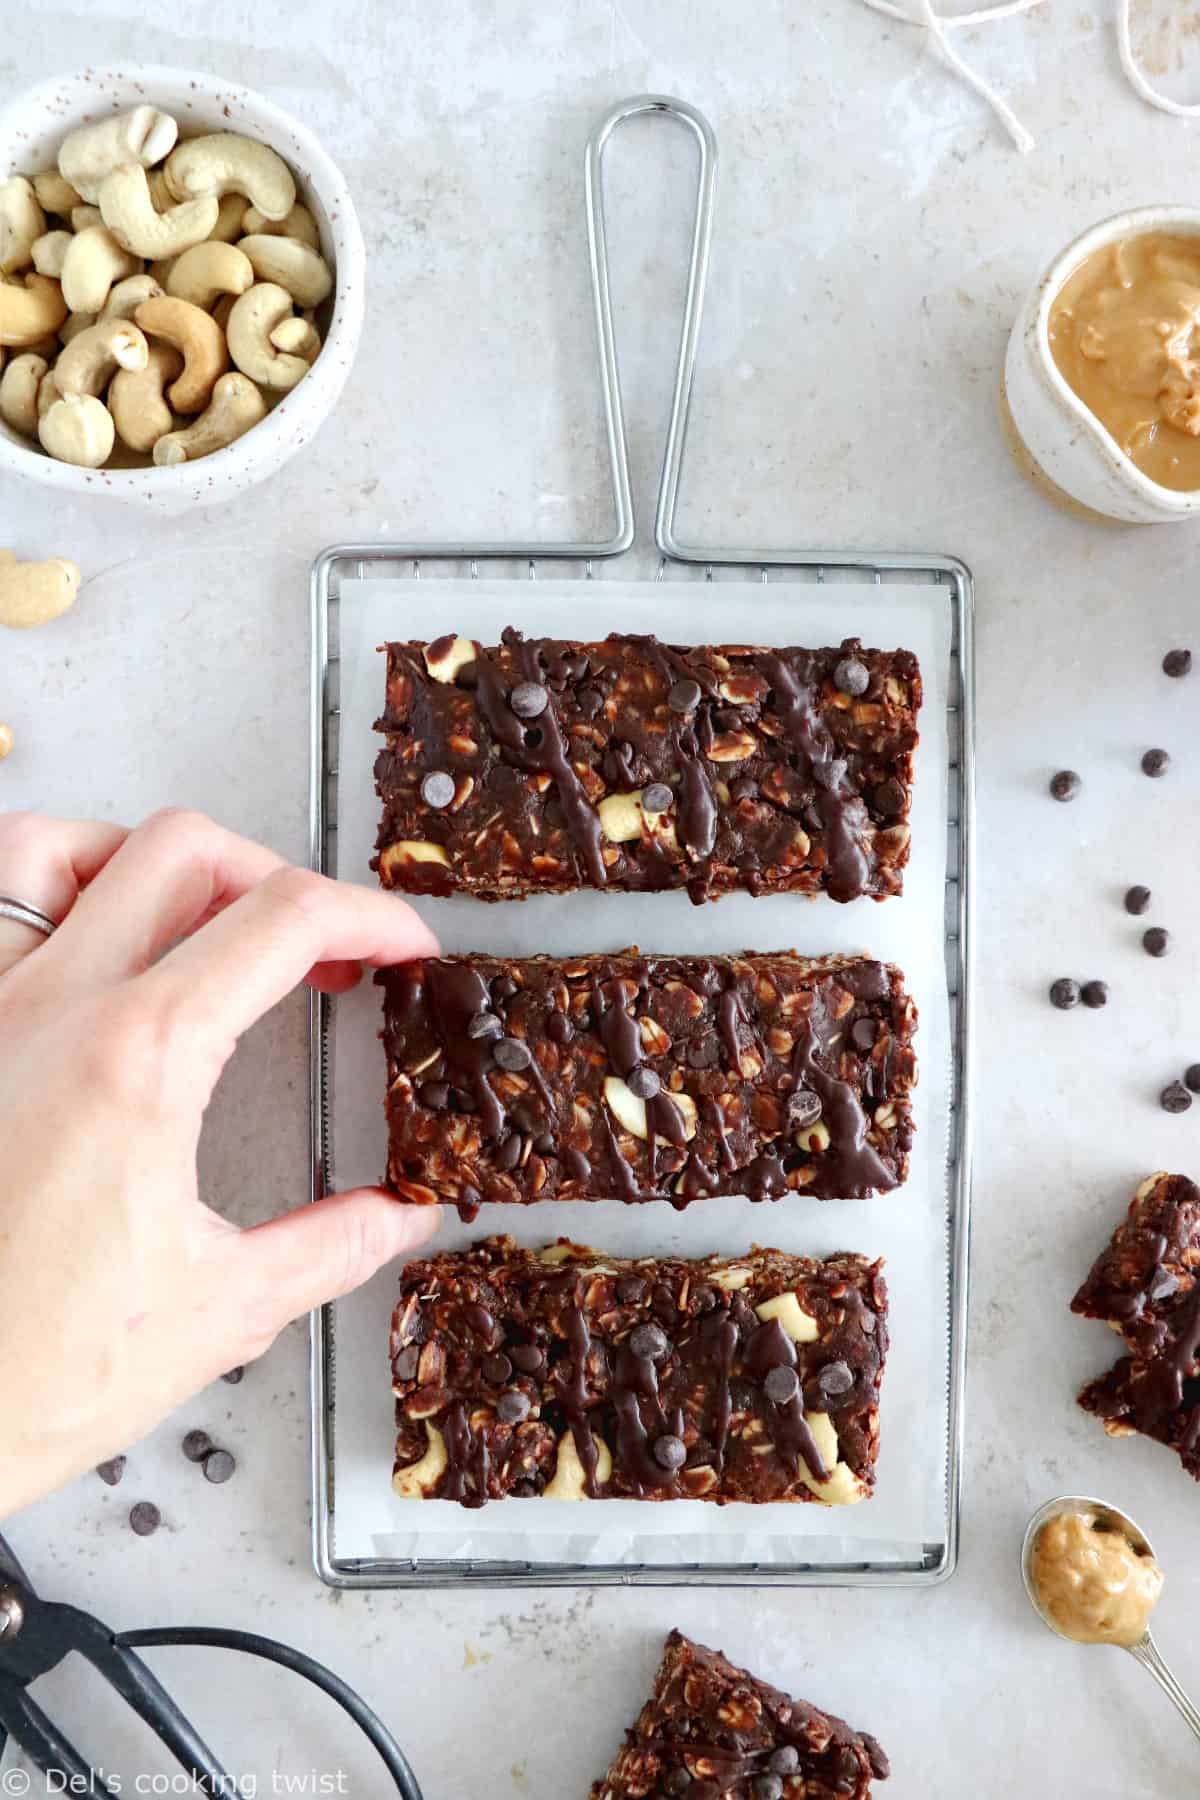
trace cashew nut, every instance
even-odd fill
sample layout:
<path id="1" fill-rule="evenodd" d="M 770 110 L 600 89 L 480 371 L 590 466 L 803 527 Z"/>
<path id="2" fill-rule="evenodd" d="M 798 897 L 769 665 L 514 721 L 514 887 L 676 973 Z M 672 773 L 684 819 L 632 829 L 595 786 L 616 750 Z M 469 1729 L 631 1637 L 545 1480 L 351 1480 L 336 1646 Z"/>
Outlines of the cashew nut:
<path id="1" fill-rule="evenodd" d="M 0 625 L 19 629 L 30 628 L 53 620 L 70 608 L 76 597 L 80 580 L 80 569 L 73 563 L 64 559 L 51 559 L 41 562 L 21 563 L 10 549 L 0 550 Z"/>
<path id="2" fill-rule="evenodd" d="M 41 171 L 33 177 L 33 187 L 39 203 L 45 212 L 63 218 L 69 218 L 73 208 L 81 203 L 81 197 L 76 189 L 55 170 Z"/>
<path id="3" fill-rule="evenodd" d="M 188 428 L 160 437 L 153 447 L 153 460 L 157 466 L 173 466 L 202 457 L 231 444 L 265 416 L 266 404 L 258 389 L 245 375 L 231 372 L 221 376 L 214 386 L 212 401 L 204 413 Z"/>
<path id="4" fill-rule="evenodd" d="M 227 332 L 229 316 L 236 301 L 239 296 L 226 292 L 215 304 L 212 309 L 212 316 L 223 332 Z"/>
<path id="5" fill-rule="evenodd" d="M 66 253 L 62 277 L 62 291 L 69 311 L 98 314 L 106 304 L 112 284 L 140 271 L 140 261 L 121 246 L 111 232 L 102 225 L 92 225 L 78 233 Z"/>
<path id="6" fill-rule="evenodd" d="M 235 191 L 219 196 L 219 211 L 217 224 L 209 235 L 209 241 L 231 242 L 235 243 L 248 231 L 244 221 L 246 213 L 245 196 Z"/>
<path id="7" fill-rule="evenodd" d="M 176 259 L 168 277 L 167 292 L 209 311 L 221 294 L 241 295 L 254 284 L 254 268 L 248 256 L 232 244 L 210 241 L 190 247 Z"/>
<path id="8" fill-rule="evenodd" d="M 15 743 L 15 738 L 11 727 L 6 724 L 0 723 L 0 760 L 6 758 L 11 752 Z"/>
<path id="9" fill-rule="evenodd" d="M 73 313 L 67 319 L 58 333 L 59 347 L 69 345 L 82 331 L 89 329 L 95 324 L 97 315 L 89 313 Z M 57 346 L 53 356 L 58 354 Z"/>
<path id="10" fill-rule="evenodd" d="M 309 364 L 303 357 L 279 353 L 270 343 L 270 332 L 293 311 L 291 297 L 284 288 L 270 283 L 257 283 L 236 301 L 229 316 L 227 334 L 229 354 L 237 367 L 259 385 L 285 391 L 295 386 L 309 370 Z"/>
<path id="11" fill-rule="evenodd" d="M 13 176 L 0 184 L 0 272 L 7 274 L 31 265 L 33 242 L 46 232 L 46 220 L 32 184 L 25 177 Z"/>
<path id="12" fill-rule="evenodd" d="M 72 209 L 71 216 L 72 229 L 77 233 L 94 226 L 100 226 L 104 222 L 98 205 L 82 203 Z"/>
<path id="13" fill-rule="evenodd" d="M 114 421 L 102 401 L 92 395 L 71 395 L 56 399 L 39 422 L 39 438 L 43 448 L 55 459 L 88 468 L 100 468 L 112 452 L 115 436 Z"/>
<path id="14" fill-rule="evenodd" d="M 88 201 L 95 199 L 103 179 L 119 164 L 134 161 L 147 168 L 162 161 L 172 149 L 178 137 L 178 127 L 175 119 L 145 103 L 129 111 L 77 129 L 64 140 L 58 155 L 58 173 Z"/>
<path id="15" fill-rule="evenodd" d="M 249 259 L 259 280 L 275 283 L 288 291 L 296 304 L 302 307 L 315 307 L 329 295 L 333 285 L 332 276 L 328 266 L 318 252 L 292 237 L 258 235 L 242 238 L 239 247 Z"/>
<path id="16" fill-rule="evenodd" d="M 143 259 L 154 259 L 175 256 L 193 245 L 203 242 L 217 221 L 219 206 L 213 195 L 188 201 L 161 213 L 155 210 L 144 167 L 137 163 L 123 163 L 107 175 L 99 187 L 99 202 L 104 221 L 120 245 Z"/>
<path id="17" fill-rule="evenodd" d="M 24 347 L 36 343 L 45 336 L 57 332 L 70 310 L 57 281 L 37 274 L 26 276 L 24 286 L 9 282 L 0 284 L 0 344 Z"/>
<path id="18" fill-rule="evenodd" d="M 40 274 L 61 279 L 66 251 L 73 240 L 73 234 L 64 228 L 43 233 L 31 245 L 31 258 L 34 269 Z"/>
<path id="19" fill-rule="evenodd" d="M 163 339 L 181 351 L 184 359 L 184 370 L 169 390 L 168 398 L 175 411 L 188 414 L 201 412 L 210 401 L 215 382 L 229 365 L 225 336 L 212 318 L 200 308 L 181 298 L 165 295 L 145 302 L 136 309 L 134 316 L 139 327 L 148 334 Z"/>
<path id="20" fill-rule="evenodd" d="M 251 206 L 246 209 L 241 221 L 241 235 L 262 235 L 283 236 L 299 240 L 315 250 L 320 248 L 319 230 L 312 213 L 302 204 L 297 202 L 285 218 L 278 220 L 268 219 L 257 207 Z"/>
<path id="21" fill-rule="evenodd" d="M 146 300 L 160 297 L 163 291 L 158 282 L 148 272 L 128 277 L 114 285 L 100 315 L 101 318 L 132 318 L 137 306 Z"/>
<path id="22" fill-rule="evenodd" d="M 43 356 L 27 352 L 16 357 L 7 365 L 0 380 L 0 417 L 12 429 L 29 438 L 37 439 L 37 400 L 39 386 L 50 365 Z"/>
<path id="23" fill-rule="evenodd" d="M 321 338 L 310 320 L 300 317 L 290 317 L 281 321 L 269 334 L 269 341 L 278 351 L 301 356 L 311 365 L 321 348 Z"/>
<path id="24" fill-rule="evenodd" d="M 164 166 L 170 192 L 180 201 L 200 195 L 224 195 L 232 191 L 244 195 L 267 219 L 285 220 L 296 201 L 295 182 L 284 160 L 266 144 L 234 133 L 215 133 L 178 144 Z"/>
<path id="25" fill-rule="evenodd" d="M 54 370 L 55 381 L 62 395 L 99 395 L 117 370 L 141 370 L 147 367 L 149 346 L 137 325 L 127 320 L 112 318 L 94 324 L 74 337 L 59 357 Z"/>
<path id="26" fill-rule="evenodd" d="M 118 437 L 130 449 L 144 453 L 152 451 L 156 443 L 173 429 L 174 417 L 164 395 L 164 388 L 178 377 L 183 367 L 183 358 L 179 351 L 166 342 L 157 341 L 150 345 L 146 366 L 139 370 L 120 370 L 114 377 L 108 393 L 108 403 Z"/>

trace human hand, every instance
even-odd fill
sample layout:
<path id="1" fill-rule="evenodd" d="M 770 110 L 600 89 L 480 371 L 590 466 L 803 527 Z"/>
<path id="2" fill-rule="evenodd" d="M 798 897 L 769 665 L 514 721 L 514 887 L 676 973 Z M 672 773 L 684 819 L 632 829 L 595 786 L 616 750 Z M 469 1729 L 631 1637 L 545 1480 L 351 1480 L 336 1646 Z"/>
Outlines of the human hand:
<path id="1" fill-rule="evenodd" d="M 241 1033 L 302 980 L 335 993 L 355 984 L 362 962 L 380 965 L 430 953 L 437 945 L 419 918 L 397 897 L 320 878 L 194 814 L 167 811 L 131 832 L 106 824 L 0 814 L 0 893 L 23 900 L 61 923 L 53 938 L 0 918 L 0 1517 L 133 1442 L 188 1395 L 226 1370 L 261 1354 L 289 1320 L 359 1285 L 390 1259 L 422 1243 L 437 1226 L 436 1211 L 406 1207 L 376 1188 L 332 1196 L 253 1229 L 241 1230 L 206 1207 L 198 1192 L 196 1155 L 204 1109 Z"/>

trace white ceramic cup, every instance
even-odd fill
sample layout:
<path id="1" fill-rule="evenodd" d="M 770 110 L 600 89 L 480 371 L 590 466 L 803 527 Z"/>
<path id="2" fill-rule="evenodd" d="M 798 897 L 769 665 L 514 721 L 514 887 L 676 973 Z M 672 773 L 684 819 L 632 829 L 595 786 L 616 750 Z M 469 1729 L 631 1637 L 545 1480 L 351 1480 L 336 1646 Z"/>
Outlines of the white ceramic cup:
<path id="1" fill-rule="evenodd" d="M 53 460 L 0 421 L 0 473 L 31 479 L 71 496 L 108 496 L 168 515 L 230 499 L 277 470 L 316 433 L 342 392 L 359 343 L 363 319 L 365 255 L 357 217 L 344 179 L 311 132 L 264 97 L 208 75 L 165 67 L 94 70 L 49 81 L 19 97 L 0 113 L 0 173 L 29 175 L 54 166 L 62 138 L 78 126 L 143 103 L 153 104 L 177 118 L 182 138 L 218 130 L 239 132 L 265 142 L 285 158 L 297 179 L 300 197 L 319 223 L 323 253 L 335 271 L 336 288 L 325 342 L 309 373 L 258 424 L 231 445 L 190 464 L 129 470 L 85 469 Z"/>
<path id="2" fill-rule="evenodd" d="M 1026 297 L 1012 331 L 1006 357 L 1002 398 L 1007 404 L 1007 419 L 1017 439 L 1013 451 L 1028 460 L 1030 473 L 1058 497 L 1105 519 L 1139 524 L 1190 519 L 1200 515 L 1200 492 L 1179 492 L 1159 485 L 1138 469 L 1081 399 L 1072 391 L 1054 361 L 1049 342 L 1049 314 L 1064 283 L 1087 257 L 1115 241 L 1154 232 L 1200 238 L 1200 210 L 1181 206 L 1153 206 L 1126 212 L 1093 226 L 1059 255 Z"/>

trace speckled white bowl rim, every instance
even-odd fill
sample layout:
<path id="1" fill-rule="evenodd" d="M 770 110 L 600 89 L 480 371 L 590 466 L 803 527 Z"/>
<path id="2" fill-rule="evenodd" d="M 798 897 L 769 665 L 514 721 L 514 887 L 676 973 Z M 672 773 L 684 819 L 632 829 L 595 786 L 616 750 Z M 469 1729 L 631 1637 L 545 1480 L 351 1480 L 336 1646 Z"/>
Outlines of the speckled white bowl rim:
<path id="1" fill-rule="evenodd" d="M 338 402 L 361 339 L 366 258 L 357 217 L 344 177 L 312 133 L 282 109 L 254 91 L 203 73 L 165 66 L 88 70 L 51 80 L 21 94 L 0 112 L 0 171 L 32 174 L 22 143 L 35 145 L 48 131 L 56 143 L 78 125 L 142 103 L 157 104 L 179 117 L 182 135 L 195 135 L 182 94 L 193 93 L 200 116 L 193 121 L 197 130 L 237 129 L 265 140 L 288 161 L 321 229 L 323 250 L 335 266 L 336 284 L 332 317 L 322 350 L 309 374 L 259 424 L 229 447 L 177 468 L 87 470 L 47 458 L 0 424 L 0 472 L 30 479 L 63 492 L 83 496 L 108 496 L 171 514 L 228 499 L 277 471 L 312 437 Z M 30 122 L 43 113 L 42 128 Z M 39 151 L 41 167 L 51 158 Z"/>
<path id="2" fill-rule="evenodd" d="M 1154 205 L 1126 211 L 1095 224 L 1071 243 L 1052 263 L 1040 281 L 1038 304 L 1031 326 L 1036 353 L 1032 360 L 1048 388 L 1073 415 L 1123 482 L 1144 500 L 1164 512 L 1186 515 L 1200 510 L 1200 490 L 1183 492 L 1165 487 L 1150 479 L 1122 450 L 1107 429 L 1070 386 L 1056 364 L 1049 343 L 1049 317 L 1054 302 L 1065 283 L 1087 257 L 1116 240 L 1164 230 L 1200 237 L 1200 209 L 1176 205 Z"/>

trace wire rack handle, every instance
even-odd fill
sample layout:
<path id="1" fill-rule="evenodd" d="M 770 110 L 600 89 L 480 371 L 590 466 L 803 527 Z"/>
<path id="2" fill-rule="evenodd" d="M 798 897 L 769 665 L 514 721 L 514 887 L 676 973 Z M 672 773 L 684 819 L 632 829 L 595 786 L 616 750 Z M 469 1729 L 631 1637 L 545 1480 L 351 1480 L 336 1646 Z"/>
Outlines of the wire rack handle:
<path id="1" fill-rule="evenodd" d="M 588 140 L 585 155 L 585 198 L 597 337 L 616 513 L 613 555 L 629 549 L 635 537 L 635 516 L 631 491 L 626 432 L 613 318 L 603 188 L 603 155 L 610 138 L 626 120 L 648 114 L 669 115 L 689 130 L 696 140 L 699 156 L 691 252 L 675 379 L 656 508 L 654 541 L 662 556 L 678 555 L 674 524 L 707 280 L 713 218 L 718 155 L 716 135 L 705 115 L 686 102 L 667 96 L 642 94 L 619 103 L 600 119 Z"/>

